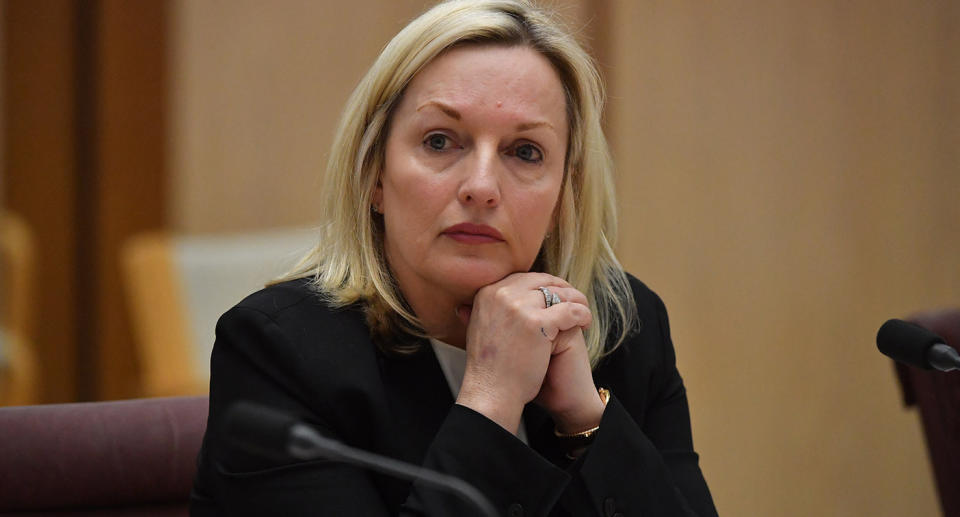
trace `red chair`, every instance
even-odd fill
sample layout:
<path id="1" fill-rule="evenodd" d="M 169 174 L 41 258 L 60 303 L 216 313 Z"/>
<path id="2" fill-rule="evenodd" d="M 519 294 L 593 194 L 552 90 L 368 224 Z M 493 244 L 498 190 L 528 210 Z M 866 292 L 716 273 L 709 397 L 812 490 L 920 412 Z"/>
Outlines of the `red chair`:
<path id="1" fill-rule="evenodd" d="M 923 370 L 895 363 L 902 390 L 905 405 L 918 407 L 921 417 L 928 450 L 930 455 L 942 509 L 945 517 L 960 517 L 960 371 L 944 372 L 933 370 Z M 944 338 L 948 345 L 960 351 L 960 309 L 917 314 L 908 319 Z"/>
<path id="2" fill-rule="evenodd" d="M 206 424 L 208 405 L 207 397 L 175 397 L 104 402 L 29 406 L 0 408 L 0 513 L 7 515 L 162 516 L 187 516 L 190 489 L 196 469 L 196 461 Z"/>

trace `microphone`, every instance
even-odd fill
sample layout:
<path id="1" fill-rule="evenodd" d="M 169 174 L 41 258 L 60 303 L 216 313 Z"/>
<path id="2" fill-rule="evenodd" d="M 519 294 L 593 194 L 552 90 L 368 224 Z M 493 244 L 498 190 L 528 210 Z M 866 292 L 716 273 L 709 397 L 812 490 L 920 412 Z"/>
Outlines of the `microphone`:
<path id="1" fill-rule="evenodd" d="M 486 517 L 496 517 L 497 513 L 491 503 L 479 490 L 459 478 L 377 454 L 348 446 L 336 440 L 324 436 L 310 426 L 283 412 L 269 407 L 246 401 L 240 401 L 233 404 L 227 411 L 224 422 L 226 436 L 236 445 L 256 454 L 280 460 L 289 459 L 309 460 L 323 458 L 377 471 L 393 477 L 419 482 L 452 493 L 476 508 L 480 514 Z"/>
<path id="2" fill-rule="evenodd" d="M 920 326 L 897 319 L 890 319 L 881 326 L 878 332 L 876 340 L 878 349 L 885 355 L 899 362 L 927 370 L 933 368 L 945 372 L 960 369 L 960 354 L 953 348 L 947 345 L 943 338 Z"/>

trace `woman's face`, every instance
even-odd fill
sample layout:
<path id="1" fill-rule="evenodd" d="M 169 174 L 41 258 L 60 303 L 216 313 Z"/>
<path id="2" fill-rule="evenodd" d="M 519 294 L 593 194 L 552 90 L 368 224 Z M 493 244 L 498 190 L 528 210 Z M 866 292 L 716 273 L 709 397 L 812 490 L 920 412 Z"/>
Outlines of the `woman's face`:
<path id="1" fill-rule="evenodd" d="M 386 257 L 407 300 L 447 293 L 462 303 L 470 303 L 477 290 L 514 272 L 530 270 L 552 221 L 563 180 L 568 130 L 565 98 L 559 77 L 547 59 L 527 46 L 468 46 L 451 49 L 435 59 L 411 81 L 393 115 L 386 144 L 385 165 L 374 195 L 374 203 L 383 211 Z"/>

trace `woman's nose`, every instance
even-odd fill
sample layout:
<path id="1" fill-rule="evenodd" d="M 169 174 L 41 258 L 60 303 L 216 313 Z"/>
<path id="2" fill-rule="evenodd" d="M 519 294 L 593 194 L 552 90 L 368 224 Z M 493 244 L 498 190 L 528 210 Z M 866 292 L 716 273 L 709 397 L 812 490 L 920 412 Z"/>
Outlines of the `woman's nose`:
<path id="1" fill-rule="evenodd" d="M 464 163 L 466 167 L 466 176 L 460 187 L 458 195 L 460 201 L 465 204 L 491 208 L 498 205 L 501 197 L 498 168 L 502 165 L 499 161 L 499 153 L 495 148 L 487 150 L 478 147 L 472 154 L 471 158 Z"/>

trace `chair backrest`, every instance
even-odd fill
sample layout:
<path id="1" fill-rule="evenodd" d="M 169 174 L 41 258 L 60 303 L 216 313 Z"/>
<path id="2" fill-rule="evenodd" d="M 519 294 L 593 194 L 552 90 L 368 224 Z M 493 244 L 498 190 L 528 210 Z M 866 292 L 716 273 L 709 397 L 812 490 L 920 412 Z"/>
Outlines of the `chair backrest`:
<path id="1" fill-rule="evenodd" d="M 923 370 L 896 363 L 896 368 L 906 405 L 916 405 L 920 413 L 942 508 L 945 517 L 960 517 L 960 371 L 944 372 L 933 370 Z M 948 345 L 960 351 L 960 308 L 916 314 L 908 319 L 943 337 Z"/>
<path id="2" fill-rule="evenodd" d="M 123 251 L 124 272 L 138 353 L 143 370 L 144 394 L 150 397 L 207 393 L 210 354 L 213 346 L 215 324 L 220 315 L 247 295 L 261 288 L 269 281 L 293 267 L 302 255 L 312 247 L 317 237 L 314 230 L 290 229 L 251 234 L 182 236 L 170 234 L 151 234 L 136 236 L 129 241 Z"/>
<path id="3" fill-rule="evenodd" d="M 206 424 L 208 401 L 206 397 L 179 397 L 120 401 L 28 406 L 0 408 L 0 513 L 18 512 L 72 512 L 87 515 L 145 514 L 143 510 L 149 508 L 152 515 L 187 515 L 190 489 L 196 469 L 196 461 Z"/>
<path id="4" fill-rule="evenodd" d="M 35 403 L 39 391 L 36 359 L 33 347 L 33 320 L 37 312 L 33 306 L 34 252 L 33 236 L 26 223 L 10 212 L 0 212 L 0 406 Z"/>

